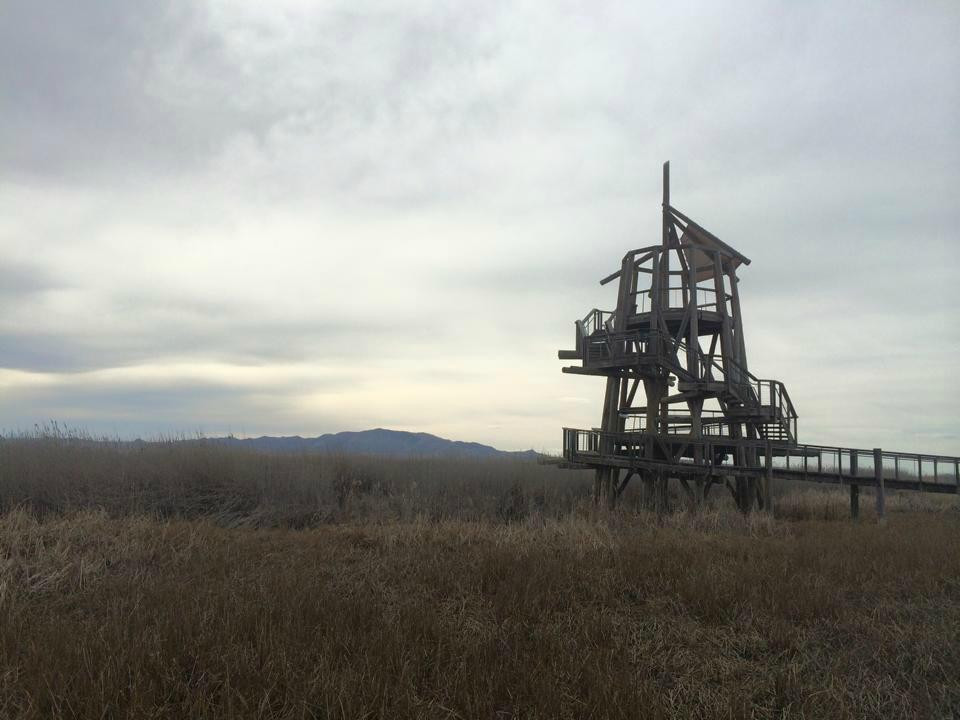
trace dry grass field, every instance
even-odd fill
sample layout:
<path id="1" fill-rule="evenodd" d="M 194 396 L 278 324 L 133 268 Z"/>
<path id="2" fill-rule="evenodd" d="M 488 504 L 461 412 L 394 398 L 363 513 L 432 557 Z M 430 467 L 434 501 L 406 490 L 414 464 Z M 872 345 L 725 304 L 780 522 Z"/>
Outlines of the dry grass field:
<path id="1" fill-rule="evenodd" d="M 739 515 L 719 492 L 703 512 L 676 511 L 663 519 L 637 510 L 632 496 L 616 514 L 593 513 L 587 477 L 529 463 L 258 455 L 199 442 L 130 447 L 48 435 L 0 440 L 0 718 L 145 718 L 689 718 L 946 718 L 960 716 L 960 504 L 956 498 L 894 497 L 882 528 L 865 511 L 859 523 L 846 519 L 846 499 L 839 491 L 779 492 L 777 517 Z"/>

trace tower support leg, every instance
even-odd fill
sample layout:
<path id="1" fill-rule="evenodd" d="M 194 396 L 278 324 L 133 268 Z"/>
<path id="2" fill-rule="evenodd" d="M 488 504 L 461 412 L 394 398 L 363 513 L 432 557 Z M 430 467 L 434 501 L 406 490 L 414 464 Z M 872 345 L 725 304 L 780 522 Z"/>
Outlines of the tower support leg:
<path id="1" fill-rule="evenodd" d="M 765 455 L 764 476 L 760 483 L 760 499 L 761 509 L 771 515 L 773 511 L 772 502 L 773 457 L 771 443 L 768 441 L 765 448 Z"/>
<path id="2" fill-rule="evenodd" d="M 669 511 L 668 500 L 668 478 L 662 472 L 658 472 L 656 480 L 655 503 L 658 516 L 665 514 Z"/>
<path id="3" fill-rule="evenodd" d="M 701 478 L 696 478 L 694 482 L 694 509 L 698 511 L 702 509 L 705 503 L 706 495 L 706 481 Z"/>
<path id="4" fill-rule="evenodd" d="M 609 510 L 613 510 L 616 504 L 617 496 L 617 491 L 619 480 L 620 470 L 611 467 L 608 471 L 608 475 L 606 491 L 606 505 Z"/>
<path id="5" fill-rule="evenodd" d="M 594 484 L 594 504 L 598 507 L 602 506 L 606 508 L 611 509 L 615 506 L 619 475 L 619 470 L 608 467 L 601 467 L 596 470 Z"/>
<path id="6" fill-rule="evenodd" d="M 655 479 L 651 471 L 644 471 L 642 474 L 642 484 L 643 488 L 642 497 L 642 502 L 644 509 L 649 510 L 655 509 Z"/>
<path id="7" fill-rule="evenodd" d="M 878 522 L 883 522 L 885 511 L 885 494 L 883 470 L 882 459 L 882 449 L 878 448 L 873 450 L 874 456 L 875 489 L 876 493 L 876 511 Z"/>

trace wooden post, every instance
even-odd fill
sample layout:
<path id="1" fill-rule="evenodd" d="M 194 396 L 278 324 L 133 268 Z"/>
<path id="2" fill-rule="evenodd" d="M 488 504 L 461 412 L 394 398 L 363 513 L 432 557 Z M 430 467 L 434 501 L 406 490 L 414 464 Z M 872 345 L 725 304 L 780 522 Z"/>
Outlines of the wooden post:
<path id="1" fill-rule="evenodd" d="M 853 480 L 850 485 L 850 512 L 852 520 L 859 518 L 859 486 L 856 481 L 858 470 L 858 454 L 856 450 L 852 450 L 850 454 L 850 474 Z"/>
<path id="2" fill-rule="evenodd" d="M 667 513 L 669 509 L 668 500 L 668 478 L 663 471 L 657 471 L 657 475 L 655 495 L 655 502 L 657 515 L 661 516 Z"/>
<path id="3" fill-rule="evenodd" d="M 653 475 L 653 472 L 648 470 L 642 472 L 643 486 L 643 507 L 647 510 L 653 510 L 655 507 L 655 479 Z"/>
<path id="4" fill-rule="evenodd" d="M 721 361 L 726 382 L 739 382 L 739 378 L 731 377 L 731 369 L 728 360 L 734 356 L 730 317 L 727 311 L 726 296 L 724 285 L 724 277 L 723 266 L 719 252 L 714 252 L 714 284 L 718 311 L 721 317 L 720 349 Z"/>
<path id="5" fill-rule="evenodd" d="M 672 226 L 672 220 L 668 211 L 670 200 L 669 175 L 669 160 L 663 165 L 663 193 L 662 244 L 663 250 L 659 270 L 661 274 L 660 298 L 661 310 L 666 312 L 670 307 L 669 297 L 670 289 L 670 242 L 670 230 Z"/>
<path id="6" fill-rule="evenodd" d="M 874 459 L 874 470 L 876 486 L 876 510 L 879 523 L 884 520 L 885 506 L 885 500 L 884 483 L 882 459 L 882 450 L 878 448 L 873 449 Z"/>
<path id="7" fill-rule="evenodd" d="M 765 446 L 765 475 L 762 481 L 762 510 L 770 515 L 773 511 L 772 504 L 772 492 L 771 492 L 773 472 L 773 464 L 772 447 L 771 443 L 768 439 Z"/>
<path id="8" fill-rule="evenodd" d="M 694 380 L 700 380 L 699 363 L 699 311 L 697 299 L 697 286 L 696 255 L 695 250 L 691 248 L 687 252 L 688 273 L 687 278 L 687 283 L 690 289 L 690 295 L 688 309 L 690 315 L 687 344 L 687 370 L 693 376 Z"/>
<path id="9" fill-rule="evenodd" d="M 743 331 L 743 325 L 739 299 L 738 282 L 735 271 L 734 265 L 730 262 L 728 273 L 728 279 L 731 290 L 731 300 L 733 315 L 732 321 L 735 340 L 732 347 L 729 351 L 734 355 L 738 364 L 744 371 L 748 370 Z"/>

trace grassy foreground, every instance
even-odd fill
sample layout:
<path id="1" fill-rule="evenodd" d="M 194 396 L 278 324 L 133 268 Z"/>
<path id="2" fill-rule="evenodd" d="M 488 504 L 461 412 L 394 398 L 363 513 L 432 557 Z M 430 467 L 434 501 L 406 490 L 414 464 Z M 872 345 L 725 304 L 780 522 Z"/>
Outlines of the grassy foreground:
<path id="1" fill-rule="evenodd" d="M 747 519 L 724 510 L 676 515 L 659 524 L 648 515 L 531 517 L 519 522 L 440 520 L 340 523 L 303 530 L 226 528 L 209 519 L 160 519 L 87 510 L 43 515 L 14 509 L 0 516 L 0 718 L 377 717 L 472 718 L 955 717 L 960 711 L 960 516 L 955 511 L 893 514 L 885 528 L 869 522 Z"/>

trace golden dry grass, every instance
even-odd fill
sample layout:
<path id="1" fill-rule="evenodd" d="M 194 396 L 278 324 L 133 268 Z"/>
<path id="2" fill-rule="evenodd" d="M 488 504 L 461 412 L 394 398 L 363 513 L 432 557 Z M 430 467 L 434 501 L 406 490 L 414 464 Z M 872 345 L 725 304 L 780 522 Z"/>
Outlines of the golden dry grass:
<path id="1" fill-rule="evenodd" d="M 960 521 L 956 513 L 894 515 L 884 528 L 871 523 L 785 522 L 720 512 L 674 517 L 659 526 L 649 517 L 534 519 L 512 524 L 455 521 L 341 525 L 301 531 L 222 528 L 207 520 L 168 521 L 85 512 L 42 520 L 15 510 L 0 519 L 0 716 L 12 718 L 85 717 L 290 717 L 554 718 L 657 717 L 953 717 L 960 709 Z"/>
<path id="2" fill-rule="evenodd" d="M 861 522 L 848 520 L 848 497 L 837 488 L 778 487 L 775 515 L 740 515 L 722 490 L 699 512 L 687 512 L 679 495 L 671 500 L 676 511 L 661 518 L 646 512 L 632 488 L 617 513 L 596 512 L 589 502 L 590 476 L 527 463 L 259 454 L 202 442 L 171 442 L 132 447 L 65 434 L 0 439 L 0 718 L 613 718 L 960 717 L 960 507 L 955 496 L 890 495 L 886 526 L 874 522 L 870 493 L 861 494 Z"/>

